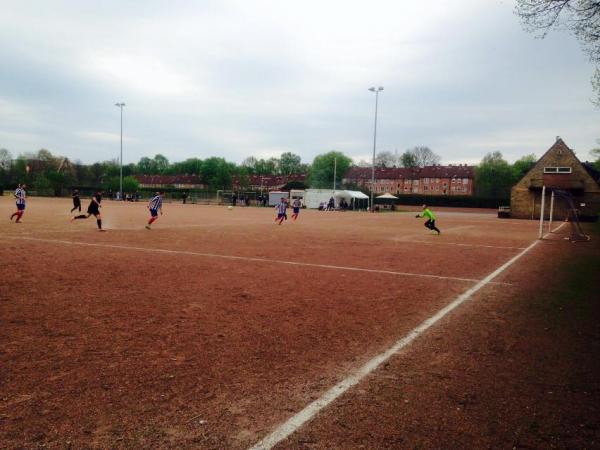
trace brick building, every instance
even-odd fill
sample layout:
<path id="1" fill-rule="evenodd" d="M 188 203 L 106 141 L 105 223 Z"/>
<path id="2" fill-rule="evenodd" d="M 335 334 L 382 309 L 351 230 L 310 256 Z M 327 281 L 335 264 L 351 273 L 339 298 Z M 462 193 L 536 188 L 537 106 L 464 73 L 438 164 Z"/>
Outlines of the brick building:
<path id="1" fill-rule="evenodd" d="M 139 183 L 141 188 L 165 188 L 188 189 L 204 189 L 207 187 L 201 181 L 199 176 L 195 175 L 134 175 L 134 177 Z"/>
<path id="2" fill-rule="evenodd" d="M 307 178 L 307 174 L 292 174 L 288 175 L 249 175 L 245 181 L 243 187 L 239 176 L 234 176 L 232 181 L 233 189 L 237 190 L 243 188 L 251 191 L 274 190 L 280 189 L 290 182 L 298 182 L 305 183 Z"/>
<path id="3" fill-rule="evenodd" d="M 410 194 L 433 195 L 454 195 L 471 196 L 474 192 L 474 166 L 463 165 L 459 164 L 444 166 L 440 165 L 428 166 L 420 168 L 375 168 L 375 180 L 374 193 L 384 193 L 388 192 L 397 195 Z M 345 184 L 353 184 L 371 190 L 372 168 L 351 167 L 341 182 Z"/>
<path id="4" fill-rule="evenodd" d="M 565 190 L 573 195 L 573 201 L 578 208 L 581 217 L 596 220 L 600 209 L 600 195 L 599 174 L 593 170 L 591 166 L 580 162 L 573 150 L 568 147 L 561 138 L 557 137 L 556 141 L 538 161 L 534 166 L 511 190 L 511 217 L 538 219 L 540 212 L 542 187 L 546 185 L 546 201 L 545 212 L 549 214 L 549 203 L 552 189 L 558 189 Z M 554 209 L 554 217 L 560 219 L 566 216 L 565 202 L 556 202 Z"/>

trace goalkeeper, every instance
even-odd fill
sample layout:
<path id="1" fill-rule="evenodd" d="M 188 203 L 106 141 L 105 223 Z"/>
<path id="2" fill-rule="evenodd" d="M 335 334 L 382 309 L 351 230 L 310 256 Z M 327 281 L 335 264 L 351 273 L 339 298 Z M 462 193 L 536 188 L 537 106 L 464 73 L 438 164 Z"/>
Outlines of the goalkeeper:
<path id="1" fill-rule="evenodd" d="M 435 225 L 435 223 L 436 217 L 428 207 L 424 204 L 422 207 L 423 209 L 422 214 L 418 214 L 417 213 L 416 218 L 424 217 L 428 219 L 424 224 L 424 226 L 431 230 L 432 232 L 436 231 L 438 235 L 442 233 L 441 232 Z"/>

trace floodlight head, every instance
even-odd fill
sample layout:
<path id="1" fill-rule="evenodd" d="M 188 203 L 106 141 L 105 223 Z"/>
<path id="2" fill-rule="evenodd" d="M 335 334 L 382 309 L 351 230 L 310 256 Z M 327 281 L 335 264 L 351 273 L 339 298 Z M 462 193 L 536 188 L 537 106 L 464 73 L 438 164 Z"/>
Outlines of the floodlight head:
<path id="1" fill-rule="evenodd" d="M 378 91 L 383 91 L 384 89 L 381 85 L 378 89 Z"/>
<path id="2" fill-rule="evenodd" d="M 375 90 L 375 87 L 372 87 L 367 90 L 374 92 L 375 92 L 376 88 Z"/>

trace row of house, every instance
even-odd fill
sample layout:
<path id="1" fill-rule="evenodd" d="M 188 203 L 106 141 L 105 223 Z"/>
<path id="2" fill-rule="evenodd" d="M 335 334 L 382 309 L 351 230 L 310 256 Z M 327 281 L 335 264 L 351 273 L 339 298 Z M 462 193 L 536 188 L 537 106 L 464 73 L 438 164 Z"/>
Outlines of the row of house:
<path id="1" fill-rule="evenodd" d="M 397 195 L 410 194 L 437 195 L 453 195 L 472 196 L 474 191 L 474 166 L 464 165 L 437 165 L 420 168 L 375 168 L 375 184 L 372 186 L 372 168 L 351 167 L 341 182 L 346 185 L 352 185 L 369 190 L 373 189 L 374 193 L 392 193 Z M 292 182 L 307 183 L 307 174 L 292 174 L 290 175 L 251 175 L 243 180 L 235 175 L 232 180 L 233 190 L 244 189 L 254 191 L 277 190 Z M 157 188 L 172 187 L 178 189 L 203 189 L 207 188 L 198 175 L 134 175 L 142 188 Z"/>
<path id="2" fill-rule="evenodd" d="M 392 193 L 396 195 L 418 194 L 425 195 L 452 195 L 471 196 L 474 192 L 474 180 L 475 166 L 460 165 L 436 165 L 419 168 L 376 168 L 374 175 L 375 181 L 373 191 L 377 193 Z M 373 187 L 372 178 L 373 174 L 371 168 L 352 167 L 346 174 L 343 180 L 343 184 L 352 184 L 369 190 Z"/>

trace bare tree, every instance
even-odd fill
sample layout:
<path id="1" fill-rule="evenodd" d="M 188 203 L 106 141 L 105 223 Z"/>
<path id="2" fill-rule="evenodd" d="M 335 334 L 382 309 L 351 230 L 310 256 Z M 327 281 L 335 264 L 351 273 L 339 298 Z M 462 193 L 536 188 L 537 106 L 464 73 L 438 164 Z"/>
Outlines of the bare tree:
<path id="1" fill-rule="evenodd" d="M 600 1 L 596 0 L 517 0 L 516 12 L 528 30 L 537 34 L 542 38 L 546 36 L 550 30 L 554 28 L 563 27 L 573 32 L 592 62 L 600 64 Z M 593 102 L 600 107 L 600 71 L 597 67 L 592 79 L 592 85 L 597 97 Z"/>
<path id="2" fill-rule="evenodd" d="M 7 149 L 1 148 L 0 149 L 0 169 L 2 169 L 9 170 L 11 166 L 12 160 L 12 154 Z"/>
<path id="3" fill-rule="evenodd" d="M 400 157 L 404 167 L 421 167 L 434 165 L 439 163 L 441 159 L 440 156 L 433 152 L 429 147 L 425 146 L 416 146 L 408 150 Z"/>
<path id="4" fill-rule="evenodd" d="M 398 159 L 394 153 L 388 151 L 384 151 L 377 154 L 375 158 L 375 167 L 386 167 L 388 168 L 396 166 L 398 163 Z"/>

